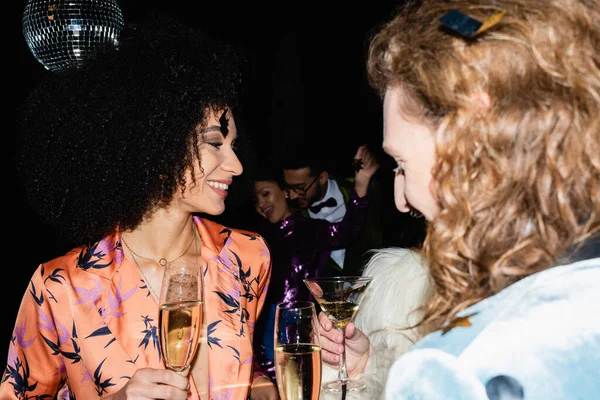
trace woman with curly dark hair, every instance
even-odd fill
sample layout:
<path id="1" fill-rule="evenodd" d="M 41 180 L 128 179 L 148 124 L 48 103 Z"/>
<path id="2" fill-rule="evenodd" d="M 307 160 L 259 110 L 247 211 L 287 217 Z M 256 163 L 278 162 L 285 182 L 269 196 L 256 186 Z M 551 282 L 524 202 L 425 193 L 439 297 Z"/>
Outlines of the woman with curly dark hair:
<path id="1" fill-rule="evenodd" d="M 426 0 L 408 3 L 371 39 L 368 63 L 369 80 L 383 98 L 384 129 L 383 148 L 397 163 L 394 198 L 399 211 L 419 210 L 429 222 L 422 253 L 435 287 L 433 295 L 426 300 L 419 327 L 426 336 L 395 362 L 387 376 L 385 399 L 518 399 L 592 399 L 600 392 L 600 320 L 597 316 L 600 291 L 600 9 L 597 0 Z M 361 374 L 374 351 L 364 333 L 350 329 L 346 343 L 350 375 Z M 334 364 L 341 354 L 339 334 L 326 332 L 330 325 L 323 317 L 323 361 Z M 395 300 L 389 297 L 380 301 L 384 308 Z"/>
<path id="2" fill-rule="evenodd" d="M 78 69 L 52 75 L 33 90 L 23 108 L 20 168 L 29 199 L 44 220 L 56 225 L 68 241 L 79 245 L 65 254 L 40 265 L 32 277 L 19 309 L 0 390 L 2 399 L 32 398 L 191 399 L 205 398 L 277 399 L 277 390 L 265 375 L 254 367 L 252 345 L 254 323 L 262 309 L 270 276 L 270 253 L 262 237 L 252 232 L 229 228 L 204 217 L 223 214 L 230 186 L 243 170 L 236 148 L 238 134 L 234 117 L 238 104 L 244 59 L 233 46 L 216 41 L 164 15 L 155 15 L 126 27 L 116 48 L 107 48 Z M 207 327 L 207 358 L 198 357 L 187 374 L 180 375 L 163 367 L 158 340 L 158 298 L 165 264 L 175 260 L 201 261 L 204 280 L 204 316 Z"/>

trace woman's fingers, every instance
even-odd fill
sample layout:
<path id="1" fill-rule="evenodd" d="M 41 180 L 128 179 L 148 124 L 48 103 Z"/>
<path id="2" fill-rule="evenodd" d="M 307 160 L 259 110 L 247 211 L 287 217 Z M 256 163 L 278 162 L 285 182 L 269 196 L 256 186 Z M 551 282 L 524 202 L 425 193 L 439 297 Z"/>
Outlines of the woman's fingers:
<path id="1" fill-rule="evenodd" d="M 335 333 L 335 331 L 333 328 L 333 324 L 329 319 L 325 313 L 321 312 L 318 317 L 319 323 L 321 327 L 320 332 L 325 335 L 329 336 Z"/>
<path id="2" fill-rule="evenodd" d="M 338 364 L 340 355 L 344 350 L 343 346 L 339 343 L 335 342 L 324 336 L 321 336 L 320 340 L 321 350 L 321 357 L 323 362 L 330 364 Z"/>
<path id="3" fill-rule="evenodd" d="M 188 390 L 179 389 L 173 386 L 165 384 L 158 384 L 156 385 L 151 385 L 152 394 L 148 397 L 152 399 L 177 400 L 184 400 L 187 398 Z"/>
<path id="4" fill-rule="evenodd" d="M 336 365 L 339 361 L 339 355 L 344 351 L 344 347 L 341 345 L 342 339 L 341 333 L 336 329 L 334 327 L 332 323 L 328 318 L 325 313 L 321 312 L 318 317 L 320 326 L 321 325 L 320 334 L 321 357 L 323 362 Z"/>
<path id="5" fill-rule="evenodd" d="M 115 397 L 119 399 L 124 398 L 161 399 L 186 400 L 189 388 L 188 385 L 189 382 L 187 377 L 180 375 L 173 371 L 160 369 L 144 368 L 137 371 L 132 377 L 128 383 L 122 390 L 124 393 L 125 397 Z"/>
<path id="6" fill-rule="evenodd" d="M 152 369 L 153 373 L 155 373 L 156 383 L 164 384 L 175 387 L 177 389 L 183 390 L 187 390 L 189 379 L 185 376 L 170 370 Z"/>
<path id="7" fill-rule="evenodd" d="M 366 145 L 363 145 L 359 146 L 355 155 L 354 158 L 362 158 Z"/>
<path id="8" fill-rule="evenodd" d="M 350 322 L 346 327 L 345 331 L 346 337 L 346 339 L 352 339 L 352 338 L 354 335 L 355 331 L 355 327 L 354 323 Z"/>
<path id="9" fill-rule="evenodd" d="M 336 365 L 339 363 L 340 356 L 338 354 L 334 354 L 327 352 L 323 352 L 323 350 L 321 354 L 322 360 L 323 362 L 327 364 Z"/>
<path id="10" fill-rule="evenodd" d="M 323 312 L 319 316 L 319 322 L 321 326 L 320 333 L 320 337 L 325 337 L 331 341 L 337 343 L 342 343 L 342 334 L 336 328 L 335 330 L 332 323 Z"/>
<path id="11" fill-rule="evenodd" d="M 331 339 L 326 336 L 321 335 L 320 340 L 320 345 L 323 353 L 341 354 L 344 350 L 344 348 L 338 341 L 334 340 Z"/>
<path id="12" fill-rule="evenodd" d="M 333 325 L 332 323 L 324 312 L 320 312 L 318 316 L 318 319 L 322 329 L 324 329 L 328 331 L 332 329 Z"/>
<path id="13" fill-rule="evenodd" d="M 321 335 L 320 340 L 320 344 L 321 348 L 334 353 L 340 354 L 345 350 L 338 335 L 331 335 L 329 336 Z"/>
<path id="14" fill-rule="evenodd" d="M 361 168 L 365 168 L 370 162 L 370 156 L 368 151 L 366 145 L 361 145 L 358 149 L 354 157 L 354 160 L 360 160 L 360 166 Z"/>

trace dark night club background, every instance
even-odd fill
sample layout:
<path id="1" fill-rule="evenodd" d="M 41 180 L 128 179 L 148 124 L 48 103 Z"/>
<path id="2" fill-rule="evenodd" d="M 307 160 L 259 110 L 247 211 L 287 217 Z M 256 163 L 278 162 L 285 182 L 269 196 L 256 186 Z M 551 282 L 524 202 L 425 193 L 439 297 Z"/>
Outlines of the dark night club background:
<path id="1" fill-rule="evenodd" d="M 424 222 L 397 211 L 393 204 L 392 162 L 381 152 L 382 122 L 381 101 L 367 83 L 365 69 L 367 38 L 373 28 L 390 17 L 400 1 L 358 2 L 353 6 L 346 2 L 278 2 L 269 5 L 265 2 L 214 2 L 186 1 L 156 2 L 140 0 L 120 0 L 120 5 L 126 23 L 142 17 L 146 12 L 156 11 L 168 13 L 189 24 L 244 47 L 250 56 L 249 102 L 248 128 L 253 134 L 259 157 L 276 158 L 285 147 L 306 142 L 325 151 L 340 168 L 338 172 L 352 174 L 351 162 L 356 148 L 364 143 L 382 156 L 382 166 L 378 174 L 386 200 L 386 245 L 407 247 L 418 245 L 423 238 Z M 4 265 L 2 298 L 6 313 L 2 323 L 3 334 L 0 338 L 0 355 L 7 350 L 19 304 L 31 276 L 38 264 L 67 250 L 66 246 L 52 228 L 41 223 L 34 211 L 29 208 L 14 168 L 14 145 L 4 147 L 10 154 L 9 186 L 4 192 L 9 204 L 4 214 L 9 241 L 4 251 L 10 254 Z M 15 108 L 4 114 L 13 119 L 17 108 L 31 89 L 50 72 L 34 59 L 23 37 L 21 20 L 26 1 L 20 0 L 11 9 L 11 40 L 16 46 L 17 56 L 5 57 L 4 63 L 11 63 L 18 79 L 13 81 L 9 102 Z M 244 227 L 243 213 L 237 214 L 233 210 L 227 217 L 233 226 Z M 14 139 L 16 133 L 11 124 L 4 134 Z"/>

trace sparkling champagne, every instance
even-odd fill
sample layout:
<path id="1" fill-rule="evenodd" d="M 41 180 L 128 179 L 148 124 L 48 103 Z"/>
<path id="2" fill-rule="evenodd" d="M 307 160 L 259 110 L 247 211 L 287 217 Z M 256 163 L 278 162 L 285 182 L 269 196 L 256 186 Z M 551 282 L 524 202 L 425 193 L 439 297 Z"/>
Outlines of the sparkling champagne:
<path id="1" fill-rule="evenodd" d="M 359 309 L 359 305 L 350 302 L 342 301 L 335 301 L 331 302 L 325 301 L 319 301 L 319 304 L 328 317 L 337 328 L 344 328 L 347 324 L 353 320 L 354 316 Z"/>
<path id="2" fill-rule="evenodd" d="M 160 306 L 159 322 L 160 330 L 161 345 L 166 367 L 177 372 L 185 371 L 190 365 L 195 355 L 198 344 L 199 336 L 202 325 L 203 310 L 201 301 L 190 301 L 188 302 L 183 302 L 164 304 Z"/>
<path id="3" fill-rule="evenodd" d="M 282 400 L 317 400 L 320 394 L 321 380 L 321 350 L 320 346 L 312 344 L 302 344 L 295 343 L 291 344 L 280 344 L 276 346 L 275 358 L 277 383 L 280 396 Z"/>

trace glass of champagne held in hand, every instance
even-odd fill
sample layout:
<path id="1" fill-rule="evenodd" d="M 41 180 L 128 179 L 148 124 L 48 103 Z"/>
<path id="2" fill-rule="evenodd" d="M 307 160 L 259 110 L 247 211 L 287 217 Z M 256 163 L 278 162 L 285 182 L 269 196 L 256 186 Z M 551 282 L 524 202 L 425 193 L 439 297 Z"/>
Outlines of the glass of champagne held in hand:
<path id="1" fill-rule="evenodd" d="M 314 303 L 306 301 L 295 301 L 278 304 L 276 308 L 275 327 L 274 331 L 276 379 L 281 400 L 316 400 L 320 397 L 321 379 L 321 349 L 319 341 L 319 325 Z"/>
<path id="2" fill-rule="evenodd" d="M 340 277 L 329 277 L 305 279 L 304 282 L 319 305 L 322 310 L 332 322 L 335 327 L 341 331 L 342 335 L 342 344 L 345 348 L 345 329 L 348 324 L 354 320 L 355 315 L 358 310 L 367 288 L 372 279 L 371 277 L 353 276 L 342 276 Z M 346 391 L 358 391 L 364 389 L 366 385 L 361 379 L 349 379 L 347 372 L 345 351 L 341 354 L 337 380 L 323 384 L 323 390 L 327 392 L 341 393 L 345 396 Z"/>
<path id="3" fill-rule="evenodd" d="M 197 262 L 175 261 L 166 265 L 160 295 L 159 332 L 164 363 L 167 368 L 179 373 L 186 374 L 196 354 L 202 325 L 203 313 L 203 288 L 201 264 Z"/>

